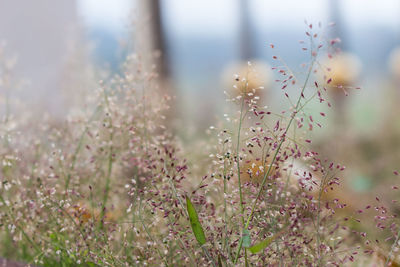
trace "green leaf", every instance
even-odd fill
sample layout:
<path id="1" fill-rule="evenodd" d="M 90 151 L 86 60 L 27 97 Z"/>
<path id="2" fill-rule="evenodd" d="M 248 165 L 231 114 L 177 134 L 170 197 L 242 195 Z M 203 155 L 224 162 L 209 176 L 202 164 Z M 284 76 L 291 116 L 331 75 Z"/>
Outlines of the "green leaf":
<path id="1" fill-rule="evenodd" d="M 277 235 L 269 237 L 268 237 L 259 243 L 249 248 L 250 252 L 254 254 L 264 250 L 267 247 L 271 244 L 271 242 L 275 240 L 276 236 Z"/>
<path id="2" fill-rule="evenodd" d="M 190 221 L 191 227 L 196 239 L 200 245 L 204 245 L 206 242 L 206 238 L 202 227 L 198 218 L 198 215 L 193 205 L 188 197 L 186 197 L 186 199 L 187 209 Z"/>
<path id="3" fill-rule="evenodd" d="M 243 247 L 245 248 L 249 248 L 251 245 L 251 240 L 250 233 L 248 229 L 244 229 L 242 235 L 243 243 Z"/>
<path id="4" fill-rule="evenodd" d="M 57 241 L 57 235 L 55 233 L 51 233 L 49 236 L 52 241 Z"/>

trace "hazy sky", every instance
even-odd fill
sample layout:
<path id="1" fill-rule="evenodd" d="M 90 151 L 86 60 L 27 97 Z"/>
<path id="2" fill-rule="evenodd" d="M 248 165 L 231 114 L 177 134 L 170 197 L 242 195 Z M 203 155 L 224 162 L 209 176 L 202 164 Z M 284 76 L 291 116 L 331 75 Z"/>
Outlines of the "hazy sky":
<path id="1" fill-rule="evenodd" d="M 238 0 L 161 0 L 167 25 L 175 32 L 179 34 L 191 33 L 195 32 L 201 34 L 215 34 L 228 33 L 235 30 L 237 26 Z M 268 28 L 272 24 L 292 27 L 303 26 L 304 19 L 315 22 L 327 20 L 328 16 L 328 0 L 249 0 L 254 24 L 259 27 Z M 397 27 L 400 23 L 400 0 L 338 0 L 340 5 L 344 22 L 353 27 L 373 25 L 388 27 Z M 117 30 L 123 28 L 128 24 L 130 11 L 135 2 L 144 0 L 78 0 L 79 10 L 87 26 L 99 26 Z"/>
<path id="2" fill-rule="evenodd" d="M 111 30 L 119 30 L 127 25 L 127 24 L 131 10 L 133 0 L 77 0 L 78 5 L 78 9 L 81 16 L 85 25 L 89 27 L 102 27 L 107 28 Z"/>

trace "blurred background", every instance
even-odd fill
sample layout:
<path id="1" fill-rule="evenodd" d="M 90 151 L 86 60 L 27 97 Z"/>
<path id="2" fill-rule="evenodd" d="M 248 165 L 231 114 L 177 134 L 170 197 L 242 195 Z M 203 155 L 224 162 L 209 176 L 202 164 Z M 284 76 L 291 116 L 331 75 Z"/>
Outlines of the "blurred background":
<path id="1" fill-rule="evenodd" d="M 177 98 L 174 104 L 174 109 L 183 132 L 201 133 L 224 112 L 224 90 L 231 90 L 232 75 L 240 72 L 250 59 L 261 73 L 257 86 L 264 86 L 263 103 L 280 108 L 282 92 L 269 66 L 273 64 L 272 56 L 280 55 L 301 81 L 302 70 L 301 64 L 308 60 L 308 54 L 301 50 L 300 40 L 305 39 L 306 20 L 310 23 L 328 25 L 333 21 L 337 25 L 324 33 L 327 38 L 341 38 L 339 46 L 344 53 L 334 64 L 334 72 L 340 82 L 347 86 L 360 86 L 362 90 L 351 90 L 349 97 L 333 96 L 336 108 L 329 110 L 323 107 L 310 107 L 309 113 L 324 111 L 331 114 L 322 123 L 327 126 L 316 133 L 315 147 L 327 156 L 348 165 L 346 185 L 348 192 L 357 192 L 360 198 L 348 202 L 363 205 L 361 199 L 374 190 L 374 194 L 384 194 L 388 184 L 393 183 L 393 170 L 400 169 L 400 55 L 400 26 L 400 0 L 218 0 L 187 1 L 171 0 L 62 0 L 57 1 L 49 0 L 26 1 L 20 0 L 1 0 L 0 5 L 0 30 L 2 70 L 9 78 L 0 81 L 2 106 L 7 109 L 7 99 L 15 97 L 30 108 L 63 117 L 70 104 L 80 100 L 80 92 L 96 88 L 97 69 L 107 70 L 108 75 L 119 72 L 121 64 L 128 53 L 133 51 L 145 58 L 156 50 L 157 67 L 166 90 Z M 275 50 L 270 50 L 270 43 L 275 43 Z"/>
<path id="2" fill-rule="evenodd" d="M 173 92 L 179 99 L 179 108 L 189 118 L 202 128 L 206 127 L 214 118 L 219 102 L 223 100 L 222 89 L 229 90 L 225 75 L 235 70 L 234 65 L 251 59 L 271 64 L 272 51 L 267 47 L 272 42 L 279 48 L 273 52 L 281 55 L 289 66 L 295 69 L 308 58 L 301 51 L 298 41 L 305 38 L 305 20 L 315 24 L 322 22 L 324 26 L 334 21 L 336 25 L 329 35 L 342 39 L 341 49 L 357 57 L 360 63 L 360 70 L 354 82 L 365 90 L 357 93 L 357 102 L 352 105 L 352 113 L 362 110 L 355 122 L 357 126 L 367 128 L 378 121 L 384 105 L 377 104 L 384 92 L 383 85 L 391 81 L 390 53 L 400 44 L 400 2 L 395 0 L 368 1 L 358 0 L 343 1 L 337 0 L 307 0 L 303 1 L 289 0 L 219 0 L 188 1 L 168 0 L 151 1 L 127 0 L 65 0 L 56 2 L 49 0 L 28 1 L 16 0 L 2 0 L 0 4 L 0 40 L 7 44 L 6 52 L 15 60 L 16 76 L 23 77 L 22 96 L 31 99 L 34 103 L 45 101 L 48 105 L 39 105 L 58 113 L 64 98 L 60 94 L 62 80 L 66 78 L 67 72 L 88 63 L 107 68 L 113 72 L 118 72 L 119 65 L 128 51 L 136 49 L 132 43 L 144 36 L 153 44 L 141 46 L 162 50 L 161 71 L 171 81 Z M 273 77 L 269 77 L 268 84 L 273 88 Z M 274 93 L 272 88 L 269 97 L 274 99 Z"/>

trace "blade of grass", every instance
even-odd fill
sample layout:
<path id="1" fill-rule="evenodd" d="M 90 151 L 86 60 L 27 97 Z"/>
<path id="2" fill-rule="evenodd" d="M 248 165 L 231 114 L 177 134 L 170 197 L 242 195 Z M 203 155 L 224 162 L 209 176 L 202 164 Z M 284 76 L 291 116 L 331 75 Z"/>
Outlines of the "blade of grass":
<path id="1" fill-rule="evenodd" d="M 276 239 L 277 235 L 276 235 L 269 237 L 258 243 L 248 248 L 248 249 L 251 253 L 255 254 L 259 252 L 264 250 L 266 248 Z"/>
<path id="2" fill-rule="evenodd" d="M 206 238 L 204 232 L 204 231 L 199 220 L 198 215 L 192 203 L 189 198 L 190 197 L 186 197 L 186 202 L 187 210 L 191 226 L 196 239 L 200 245 L 203 251 L 212 264 L 212 266 L 216 267 L 216 265 L 205 246 L 203 246 L 206 242 Z"/>
<path id="3" fill-rule="evenodd" d="M 189 198 L 190 197 L 186 197 L 186 199 L 187 209 L 191 226 L 196 239 L 201 246 L 205 244 L 206 242 L 206 238 L 204 232 L 204 231 L 198 218 L 198 215 L 194 207 Z"/>

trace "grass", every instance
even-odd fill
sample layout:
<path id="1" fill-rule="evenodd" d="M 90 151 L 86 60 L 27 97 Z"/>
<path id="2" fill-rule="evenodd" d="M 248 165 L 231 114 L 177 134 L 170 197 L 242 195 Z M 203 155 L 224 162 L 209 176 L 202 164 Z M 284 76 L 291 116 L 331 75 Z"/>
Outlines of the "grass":
<path id="1" fill-rule="evenodd" d="M 310 59 L 304 66 L 304 73 L 296 76 L 278 57 L 274 57 L 276 64 L 273 68 L 282 92 L 282 100 L 289 103 L 288 109 L 274 110 L 263 106 L 260 88 L 249 88 L 249 77 L 254 77 L 254 70 L 250 62 L 245 76 L 233 76 L 234 87 L 230 92 L 231 111 L 217 127 L 211 127 L 210 138 L 197 146 L 187 146 L 175 135 L 165 118 L 169 107 L 169 98 L 160 93 L 155 73 L 143 69 L 136 57 L 128 57 L 121 73 L 99 83 L 100 89 L 92 93 L 98 100 L 91 102 L 92 114 L 77 115 L 60 124 L 52 124 L 44 120 L 24 121 L 7 113 L 1 131 L 3 145 L 0 149 L 0 156 L 2 164 L 0 194 L 0 250 L 3 257 L 43 266 L 294 266 L 350 266 L 365 259 L 380 258 L 379 262 L 387 266 L 396 259 L 399 223 L 397 217 L 377 198 L 373 217 L 383 236 L 390 236 L 383 242 L 371 241 L 363 230 L 359 215 L 371 208 L 373 204 L 363 210 L 344 211 L 346 206 L 336 193 L 341 183 L 340 175 L 346 168 L 322 156 L 312 145 L 311 133 L 320 127 L 325 114 L 322 110 L 318 116 L 307 114 L 307 104 L 315 102 L 323 107 L 329 105 L 329 75 L 321 79 L 319 73 L 327 73 L 319 57 L 332 49 L 324 36 L 319 36 L 310 24 L 307 32 L 308 46 L 300 50 Z M 12 122 L 18 126 L 12 130 L 7 126 Z M 29 128 L 24 135 L 18 133 Z"/>

